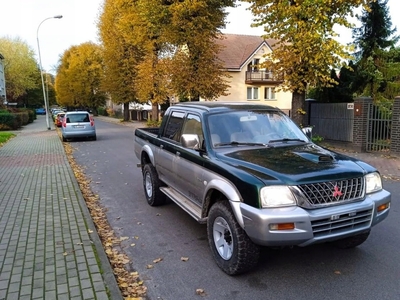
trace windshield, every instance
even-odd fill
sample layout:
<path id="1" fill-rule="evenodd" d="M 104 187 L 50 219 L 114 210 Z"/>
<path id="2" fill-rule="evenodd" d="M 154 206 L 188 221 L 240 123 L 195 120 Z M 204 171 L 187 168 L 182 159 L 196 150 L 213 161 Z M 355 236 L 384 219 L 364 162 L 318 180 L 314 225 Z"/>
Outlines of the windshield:
<path id="1" fill-rule="evenodd" d="M 208 125 L 210 132 L 211 140 L 214 147 L 239 144 L 241 143 L 246 144 L 266 144 L 282 142 L 282 143 L 307 142 L 309 141 L 308 137 L 298 128 L 292 120 L 283 113 L 278 111 L 264 110 L 246 110 L 244 111 L 235 111 L 228 113 L 213 114 L 208 117 Z"/>

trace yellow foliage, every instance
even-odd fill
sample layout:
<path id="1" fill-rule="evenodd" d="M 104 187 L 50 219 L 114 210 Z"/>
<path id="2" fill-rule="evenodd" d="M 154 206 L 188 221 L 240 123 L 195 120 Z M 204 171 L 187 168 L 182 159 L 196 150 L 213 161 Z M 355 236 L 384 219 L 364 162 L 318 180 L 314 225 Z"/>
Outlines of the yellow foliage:
<path id="1" fill-rule="evenodd" d="M 309 84 L 314 85 L 318 82 L 321 85 L 331 84 L 329 75 L 332 68 L 339 67 L 343 61 L 352 58 L 350 54 L 353 48 L 339 43 L 335 38 L 337 34 L 332 27 L 336 24 L 351 27 L 348 17 L 353 15 L 354 8 L 360 5 L 365 5 L 373 0 L 348 0 L 294 1 L 255 0 L 244 0 L 251 3 L 251 10 L 255 17 L 253 26 L 264 26 L 265 32 L 265 37 L 280 41 L 273 46 L 273 52 L 268 54 L 264 67 L 279 76 L 284 76 L 286 89 L 296 92 L 304 92 Z"/>

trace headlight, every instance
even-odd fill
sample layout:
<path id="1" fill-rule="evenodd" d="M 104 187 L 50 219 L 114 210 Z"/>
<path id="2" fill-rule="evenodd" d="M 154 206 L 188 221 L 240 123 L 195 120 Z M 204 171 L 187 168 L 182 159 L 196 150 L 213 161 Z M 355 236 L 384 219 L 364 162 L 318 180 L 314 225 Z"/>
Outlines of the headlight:
<path id="1" fill-rule="evenodd" d="M 380 175 L 376 172 L 368 174 L 365 176 L 366 182 L 366 194 L 367 194 L 382 190 L 382 183 Z"/>
<path id="2" fill-rule="evenodd" d="M 296 205 L 296 201 L 293 195 L 290 190 L 287 186 L 269 186 L 267 187 L 263 187 L 260 192 L 261 204 L 263 208 L 279 207 L 284 206 L 291 206 Z"/>

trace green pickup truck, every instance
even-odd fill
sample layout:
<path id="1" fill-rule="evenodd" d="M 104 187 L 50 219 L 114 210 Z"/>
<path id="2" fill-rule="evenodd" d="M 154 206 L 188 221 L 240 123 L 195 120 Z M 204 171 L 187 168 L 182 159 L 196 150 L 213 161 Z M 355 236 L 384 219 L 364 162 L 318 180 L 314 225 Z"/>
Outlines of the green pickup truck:
<path id="1" fill-rule="evenodd" d="M 135 153 L 139 160 L 142 171 L 144 191 L 148 204 L 152 206 L 163 205 L 168 197 L 199 222 L 207 224 L 208 239 L 212 254 L 218 266 L 230 276 L 248 271 L 257 265 L 261 246 L 279 247 L 286 246 L 306 246 L 318 243 L 328 242 L 340 248 L 350 248 L 358 246 L 368 238 L 371 228 L 386 218 L 390 210 L 391 194 L 383 189 L 380 174 L 375 168 L 361 161 L 323 148 L 315 144 L 280 110 L 270 106 L 248 103 L 202 102 L 188 102 L 172 106 L 166 111 L 160 128 L 140 128 L 135 130 Z"/>

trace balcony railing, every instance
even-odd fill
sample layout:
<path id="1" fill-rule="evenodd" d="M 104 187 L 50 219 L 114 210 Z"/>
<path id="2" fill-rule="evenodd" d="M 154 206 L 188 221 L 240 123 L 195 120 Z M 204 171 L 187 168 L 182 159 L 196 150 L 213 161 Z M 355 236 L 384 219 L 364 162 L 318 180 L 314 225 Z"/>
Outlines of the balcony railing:
<path id="1" fill-rule="evenodd" d="M 245 82 L 246 84 L 263 83 L 275 83 L 275 84 L 283 82 L 283 78 L 282 77 L 274 76 L 272 72 L 264 71 L 246 71 L 246 75 Z"/>

